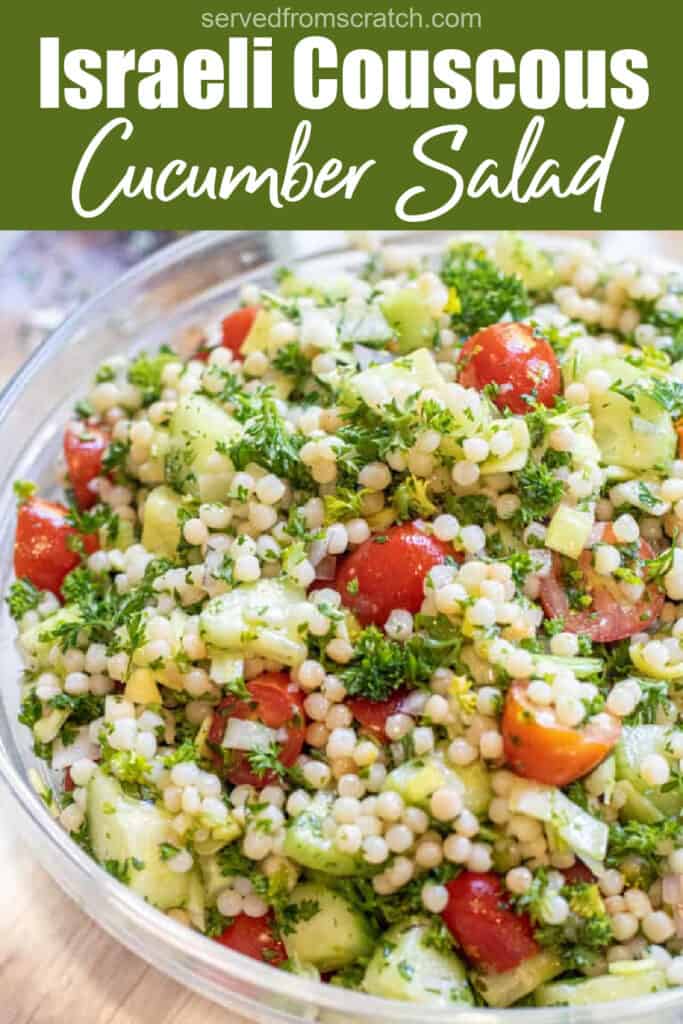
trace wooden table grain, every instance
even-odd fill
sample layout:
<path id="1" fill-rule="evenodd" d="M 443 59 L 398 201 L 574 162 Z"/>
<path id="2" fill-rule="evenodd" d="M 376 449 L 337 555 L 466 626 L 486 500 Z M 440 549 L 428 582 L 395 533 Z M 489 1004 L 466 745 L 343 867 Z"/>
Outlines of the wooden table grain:
<path id="1" fill-rule="evenodd" d="M 32 858 L 30 850 L 13 834 L 3 819 L 0 806 L 0 1024 L 243 1024 L 243 1019 L 196 996 L 131 954 L 95 925 L 56 885 Z M 170 233 L 67 232 L 9 236 L 0 232 L 0 387 L 46 333 L 57 325 L 75 304 L 142 255 L 167 241 Z M 656 254 L 679 259 L 683 257 L 683 232 L 603 236 L 613 251 L 624 250 L 633 255 Z"/>

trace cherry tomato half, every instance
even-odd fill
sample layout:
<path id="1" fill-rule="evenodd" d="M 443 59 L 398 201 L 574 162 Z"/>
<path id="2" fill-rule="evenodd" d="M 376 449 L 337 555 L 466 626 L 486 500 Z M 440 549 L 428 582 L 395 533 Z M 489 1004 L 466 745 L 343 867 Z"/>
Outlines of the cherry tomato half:
<path id="1" fill-rule="evenodd" d="M 469 338 L 462 348 L 458 362 L 459 369 L 458 380 L 464 386 L 481 390 L 490 383 L 498 387 L 494 402 L 501 410 L 508 409 L 515 413 L 525 414 L 536 401 L 548 406 L 552 404 L 561 387 L 560 371 L 553 349 L 544 338 L 536 336 L 529 325 L 518 323 L 500 323 L 483 329 Z"/>
<path id="2" fill-rule="evenodd" d="M 81 535 L 67 520 L 68 509 L 62 505 L 34 497 L 19 506 L 14 549 L 14 567 L 17 578 L 26 578 L 40 590 L 49 590 L 58 596 L 65 576 L 80 563 L 80 554 L 69 546 L 69 538 L 81 538 L 85 552 L 89 555 L 99 548 L 97 535 Z"/>
<path id="3" fill-rule="evenodd" d="M 528 699 L 525 683 L 514 683 L 508 691 L 503 712 L 502 727 L 505 760 L 516 774 L 550 785 L 564 786 L 592 771 L 607 755 L 617 743 L 621 730 L 619 720 L 605 712 L 580 728 L 573 728 L 558 723 L 551 709 L 537 707 Z"/>
<path id="4" fill-rule="evenodd" d="M 663 591 L 654 583 L 647 585 L 640 600 L 633 602 L 627 600 L 617 580 L 597 574 L 593 567 L 593 552 L 585 549 L 576 563 L 576 570 L 582 574 L 582 583 L 574 582 L 576 586 L 590 594 L 593 603 L 584 611 L 570 609 L 567 595 L 562 579 L 560 557 L 554 556 L 552 572 L 541 580 L 540 599 L 547 617 L 562 619 L 566 631 L 587 636 L 593 641 L 605 643 L 621 640 L 648 629 L 659 616 L 665 599 Z M 599 538 L 603 543 L 614 544 L 616 540 L 611 524 L 603 524 Z M 654 551 L 646 541 L 641 538 L 638 557 L 642 560 L 652 559 Z"/>
<path id="5" fill-rule="evenodd" d="M 518 915 L 507 904 L 505 892 L 498 876 L 492 873 L 477 873 L 465 871 L 446 885 L 450 899 L 442 915 L 443 920 L 458 942 L 467 957 L 472 963 L 489 971 L 500 972 L 508 970 L 536 954 L 539 948 L 533 936 L 532 924 L 527 914 Z"/>
<path id="6" fill-rule="evenodd" d="M 102 474 L 102 458 L 110 442 L 110 436 L 108 432 L 98 427 L 75 423 L 68 426 L 64 438 L 64 449 L 69 479 L 79 509 L 89 509 L 97 500 L 97 495 L 91 488 L 92 481 Z"/>
<path id="7" fill-rule="evenodd" d="M 399 689 L 388 699 L 381 701 L 374 701 L 364 697 L 349 698 L 346 702 L 354 717 L 364 729 L 383 741 L 387 739 L 385 730 L 387 718 L 400 712 L 411 691 L 404 689 Z"/>
<path id="8" fill-rule="evenodd" d="M 443 563 L 448 556 L 454 556 L 452 547 L 423 532 L 411 523 L 392 527 L 382 534 L 371 537 L 341 561 L 335 579 L 335 587 L 341 595 L 343 604 L 353 612 L 363 626 L 372 624 L 383 626 L 392 610 L 396 608 L 406 610 L 414 614 L 419 611 L 424 597 L 423 585 L 425 576 L 435 566 Z"/>
<path id="9" fill-rule="evenodd" d="M 256 306 L 247 306 L 233 312 L 222 320 L 222 346 L 231 350 L 235 357 L 239 357 L 241 347 L 249 333 L 260 308 Z"/>
<path id="10" fill-rule="evenodd" d="M 577 860 L 571 867 L 562 869 L 561 872 L 565 880 L 565 884 L 570 885 L 575 885 L 579 883 L 591 884 L 596 882 L 596 877 L 588 867 L 580 861 Z"/>
<path id="11" fill-rule="evenodd" d="M 285 728 L 288 735 L 280 747 L 279 759 L 285 767 L 292 767 L 303 746 L 306 729 L 302 694 L 296 685 L 292 683 L 288 674 L 283 672 L 267 672 L 246 683 L 251 699 L 247 700 L 229 696 L 223 699 L 214 711 L 208 735 L 208 743 L 220 749 L 229 717 L 261 722 L 269 728 L 277 730 Z M 234 751 L 226 776 L 233 785 L 249 784 L 259 789 L 278 781 L 275 772 L 268 772 L 260 776 L 251 769 L 247 752 Z M 215 751 L 214 762 L 221 774 L 225 774 L 225 765 L 221 752 Z"/>
<path id="12" fill-rule="evenodd" d="M 233 921 L 215 940 L 241 954 L 272 965 L 277 966 L 286 960 L 287 956 L 283 943 L 276 936 L 274 931 L 272 914 L 257 918 L 251 917 L 245 914 L 240 914 Z"/>

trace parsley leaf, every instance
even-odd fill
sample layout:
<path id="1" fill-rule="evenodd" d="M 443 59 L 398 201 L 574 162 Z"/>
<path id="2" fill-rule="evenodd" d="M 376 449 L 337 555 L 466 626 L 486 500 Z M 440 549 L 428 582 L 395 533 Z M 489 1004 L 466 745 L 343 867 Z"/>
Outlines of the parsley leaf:
<path id="1" fill-rule="evenodd" d="M 28 611 L 35 610 L 40 603 L 43 595 L 28 579 L 18 579 L 11 584 L 6 600 L 12 618 L 16 621 L 20 620 Z"/>
<path id="2" fill-rule="evenodd" d="M 486 326 L 500 322 L 507 313 L 513 321 L 523 319 L 530 311 L 528 296 L 523 283 L 518 277 L 506 274 L 487 258 L 482 247 L 474 243 L 464 243 L 449 250 L 442 265 L 441 276 L 446 285 L 455 290 L 459 310 L 452 313 L 452 325 L 454 330 L 463 335 L 470 335 Z"/>

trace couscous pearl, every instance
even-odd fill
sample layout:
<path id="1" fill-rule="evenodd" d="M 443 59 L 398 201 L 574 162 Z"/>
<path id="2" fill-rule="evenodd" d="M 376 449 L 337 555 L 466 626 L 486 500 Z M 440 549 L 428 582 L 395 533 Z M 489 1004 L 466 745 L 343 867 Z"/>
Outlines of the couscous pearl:
<path id="1" fill-rule="evenodd" d="M 431 840 L 424 840 L 419 843 L 415 851 L 415 861 L 421 868 L 430 869 L 436 867 L 442 862 L 443 856 L 442 847 L 441 843 Z"/>
<path id="2" fill-rule="evenodd" d="M 429 819 L 426 813 L 420 808 L 410 806 L 405 808 L 402 816 L 402 820 L 411 830 L 415 835 L 420 835 L 427 831 L 429 824 Z"/>
<path id="3" fill-rule="evenodd" d="M 389 851 L 386 841 L 380 836 L 367 836 L 363 842 L 363 854 L 368 863 L 375 864 L 379 864 L 385 862 L 389 855 Z"/>
<path id="4" fill-rule="evenodd" d="M 467 862 L 470 855 L 472 845 L 468 837 L 458 835 L 451 835 L 443 842 L 443 852 L 446 859 L 452 862 L 461 864 Z"/>
<path id="5" fill-rule="evenodd" d="M 71 778 L 75 785 L 82 787 L 86 786 L 95 772 L 97 767 L 94 761 L 87 758 L 83 758 L 71 764 L 70 771 Z"/>
<path id="6" fill-rule="evenodd" d="M 454 765 L 463 767 L 470 764 L 477 759 L 478 753 L 477 749 L 465 739 L 459 738 L 452 741 L 448 748 L 448 758 Z"/>
<path id="7" fill-rule="evenodd" d="M 238 892 L 231 888 L 228 888 L 219 893 L 216 899 L 216 904 L 217 908 L 222 915 L 232 918 L 237 916 L 242 912 L 243 906 L 243 898 Z"/>
<path id="8" fill-rule="evenodd" d="M 638 918 L 632 913 L 626 911 L 615 913 L 611 918 L 612 929 L 615 939 L 620 942 L 628 941 L 637 933 L 639 925 Z"/>
<path id="9" fill-rule="evenodd" d="M 465 809 L 458 818 L 455 825 L 455 829 L 458 834 L 471 838 L 477 834 L 479 830 L 479 823 L 475 815 Z"/>
<path id="10" fill-rule="evenodd" d="M 412 845 L 414 840 L 414 836 L 411 830 L 406 826 L 402 824 L 396 824 L 387 829 L 384 837 L 390 851 L 394 853 L 405 853 Z"/>
<path id="11" fill-rule="evenodd" d="M 641 923 L 642 930 L 644 934 L 651 942 L 660 943 L 665 942 L 672 937 L 675 932 L 675 925 L 670 915 L 663 911 L 653 911 L 645 916 Z"/>
<path id="12" fill-rule="evenodd" d="M 489 872 L 492 866 L 492 861 L 491 850 L 487 845 L 479 843 L 472 843 L 467 861 L 467 867 L 469 871 L 478 872 Z"/>
<path id="13" fill-rule="evenodd" d="M 376 810 L 377 815 L 386 822 L 394 822 L 400 819 L 404 809 L 404 803 L 402 798 L 399 794 L 392 791 L 387 791 L 380 794 L 377 799 Z"/>
<path id="14" fill-rule="evenodd" d="M 651 754 L 642 759 L 640 766 L 640 775 L 647 784 L 653 786 L 660 786 L 665 784 L 669 780 L 670 772 L 668 761 L 663 756 L 656 754 Z"/>
<path id="15" fill-rule="evenodd" d="M 194 862 L 191 854 L 187 850 L 182 850 L 166 862 L 167 867 L 174 873 L 185 874 L 191 870 Z"/>
<path id="16" fill-rule="evenodd" d="M 343 824 L 337 830 L 335 836 L 335 845 L 343 852 L 354 854 L 358 852 L 363 841 L 363 834 L 360 828 L 354 824 Z"/>
<path id="17" fill-rule="evenodd" d="M 505 880 L 507 888 L 515 894 L 522 894 L 528 891 L 533 881 L 533 876 L 530 870 L 525 867 L 516 867 L 507 872 Z"/>
<path id="18" fill-rule="evenodd" d="M 430 801 L 430 810 L 434 818 L 440 821 L 450 821 L 458 815 L 462 809 L 463 803 L 462 798 L 459 791 L 448 787 L 442 787 L 432 794 Z"/>
<path id="19" fill-rule="evenodd" d="M 629 514 L 623 514 L 616 519 L 612 525 L 612 530 L 619 543 L 632 543 L 638 540 L 640 533 L 638 522 Z"/>
<path id="20" fill-rule="evenodd" d="M 439 914 L 445 909 L 449 901 L 449 894 L 447 888 L 442 885 L 428 884 L 423 887 L 421 896 L 424 907 L 431 913 Z"/>

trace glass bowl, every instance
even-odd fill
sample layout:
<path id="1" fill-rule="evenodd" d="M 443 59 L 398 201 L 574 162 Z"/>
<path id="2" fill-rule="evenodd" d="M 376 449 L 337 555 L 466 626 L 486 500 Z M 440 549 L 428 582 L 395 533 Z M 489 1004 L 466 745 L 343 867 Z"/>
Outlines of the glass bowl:
<path id="1" fill-rule="evenodd" d="M 32 754 L 29 731 L 17 723 L 20 660 L 14 644 L 15 629 L 3 604 L 0 626 L 0 667 L 4 683 L 0 703 L 0 777 L 3 781 L 7 815 L 39 861 L 65 891 L 105 930 L 149 963 L 213 1001 L 258 1022 L 350 1024 L 574 1024 L 641 1021 L 651 1013 L 662 1024 L 673 1024 L 683 1018 L 683 990 L 673 990 L 640 999 L 583 1008 L 516 1009 L 438 1009 L 386 1001 L 311 981 L 245 958 L 167 918 L 112 878 L 74 844 L 53 818 L 30 782 L 34 772 L 51 785 L 50 771 Z M 6 453 L 0 471 L 0 552 L 3 592 L 11 578 L 14 523 L 13 479 L 35 479 L 45 491 L 53 488 L 62 430 L 75 396 L 86 389 L 94 369 L 107 356 L 170 341 L 181 344 L 191 331 L 229 306 L 246 280 L 271 285 L 275 268 L 282 263 L 303 262 L 324 273 L 356 269 L 366 257 L 349 249 L 341 233 L 263 233 L 229 232 L 196 234 L 164 250 L 131 271 L 73 315 L 40 348 L 11 381 L 0 398 L 0 449 Z M 430 249 L 444 240 L 441 232 L 396 235 L 391 241 L 410 249 Z"/>

